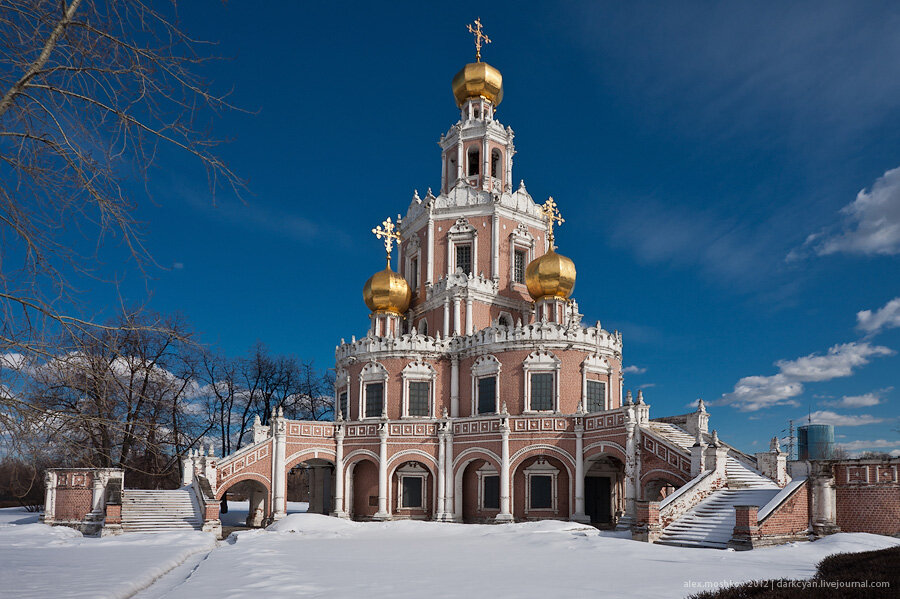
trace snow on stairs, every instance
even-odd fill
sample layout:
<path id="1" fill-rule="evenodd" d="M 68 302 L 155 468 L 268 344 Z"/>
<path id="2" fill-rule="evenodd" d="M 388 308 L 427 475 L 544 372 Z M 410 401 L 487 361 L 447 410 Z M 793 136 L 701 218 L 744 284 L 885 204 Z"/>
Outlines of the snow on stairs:
<path id="1" fill-rule="evenodd" d="M 781 491 L 775 482 L 751 470 L 733 458 L 728 457 L 726 464 L 727 487 L 714 492 L 693 508 L 664 529 L 658 542 L 662 544 L 691 547 L 701 547 L 725 549 L 732 536 L 735 523 L 734 505 L 751 505 L 764 506 Z"/>
<path id="2" fill-rule="evenodd" d="M 122 498 L 122 524 L 124 532 L 167 532 L 201 530 L 203 522 L 193 498 L 192 492 L 186 489 L 174 490 L 151 490 L 125 489 Z"/>

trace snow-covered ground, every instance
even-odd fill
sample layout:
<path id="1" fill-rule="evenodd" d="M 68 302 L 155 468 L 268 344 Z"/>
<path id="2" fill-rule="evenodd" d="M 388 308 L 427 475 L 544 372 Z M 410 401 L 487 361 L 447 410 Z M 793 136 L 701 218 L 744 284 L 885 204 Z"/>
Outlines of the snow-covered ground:
<path id="1" fill-rule="evenodd" d="M 224 527 L 241 526 L 245 525 L 249 509 L 249 501 L 234 501 L 228 500 L 228 514 L 221 514 L 220 519 Z M 305 513 L 309 507 L 307 502 L 289 502 L 286 502 L 286 510 L 288 514 L 299 513 Z"/>
<path id="2" fill-rule="evenodd" d="M 109 539 L 85 539 L 73 531 L 36 524 L 1 524 L 21 517 L 0 514 L 0 597 L 134 597 L 138 599 L 243 599 L 250 597 L 358 597 L 402 599 L 416 597 L 590 597 L 599 596 L 684 597 L 703 589 L 699 585 L 777 577 L 808 578 L 815 572 L 815 565 L 825 556 L 838 552 L 871 550 L 900 545 L 900 539 L 864 534 L 838 534 L 819 541 L 743 552 L 680 548 L 641 543 L 567 522 L 539 522 L 505 525 L 459 525 L 424 522 L 355 523 L 313 514 L 294 513 L 266 530 L 240 531 L 211 550 L 211 536 L 198 533 L 163 535 L 125 535 Z M 138 594 L 132 594 L 181 561 L 179 566 Z"/>

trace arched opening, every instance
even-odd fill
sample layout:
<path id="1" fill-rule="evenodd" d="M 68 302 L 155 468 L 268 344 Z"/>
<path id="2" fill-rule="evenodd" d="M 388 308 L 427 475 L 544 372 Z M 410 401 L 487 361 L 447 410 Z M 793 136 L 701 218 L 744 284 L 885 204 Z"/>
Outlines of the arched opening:
<path id="1" fill-rule="evenodd" d="M 523 460 L 514 471 L 512 478 L 512 498 L 513 512 L 517 517 L 521 514 L 526 519 L 568 519 L 570 515 L 570 480 L 568 470 L 562 461 L 551 455 L 538 455 Z"/>
<path id="2" fill-rule="evenodd" d="M 391 487 L 390 491 L 391 505 L 391 510 L 395 518 L 406 519 L 431 519 L 434 513 L 433 508 L 435 498 L 433 488 L 435 480 L 434 475 L 426 464 L 412 460 L 400 462 L 391 474 Z"/>
<path id="3" fill-rule="evenodd" d="M 512 320 L 511 316 L 503 312 L 498 319 L 498 324 L 501 326 L 512 327 Z"/>
<path id="4" fill-rule="evenodd" d="M 348 468 L 348 475 L 349 484 L 347 490 L 349 497 L 348 505 L 350 509 L 350 517 L 356 520 L 365 520 L 370 519 L 378 512 L 378 467 L 374 461 L 363 458 L 351 464 Z"/>
<path id="5" fill-rule="evenodd" d="M 287 477 L 286 513 L 307 512 L 328 515 L 334 510 L 334 485 L 335 467 L 331 461 L 317 458 L 298 462 L 289 469 Z"/>
<path id="6" fill-rule="evenodd" d="M 428 324 L 427 319 L 423 318 L 418 323 L 418 327 L 417 327 L 419 335 L 428 336 Z"/>
<path id="7" fill-rule="evenodd" d="M 593 458 L 586 463 L 584 491 L 585 501 L 585 513 L 590 519 L 591 523 L 603 526 L 613 526 L 624 511 L 624 463 L 616 457 L 606 454 L 602 454 Z"/>
<path id="8" fill-rule="evenodd" d="M 477 176 L 480 171 L 480 153 L 478 148 L 473 146 L 468 149 L 467 154 L 467 176 Z"/>
<path id="9" fill-rule="evenodd" d="M 647 501 L 661 501 L 676 490 L 678 487 L 668 480 L 662 479 L 653 479 L 645 483 L 643 487 L 643 499 Z"/>
<path id="10" fill-rule="evenodd" d="M 269 511 L 269 491 L 262 482 L 251 479 L 245 479 L 219 491 L 220 497 L 220 518 L 223 528 L 256 527 L 262 527 L 267 523 L 271 515 Z"/>
<path id="11" fill-rule="evenodd" d="M 501 165 L 502 155 L 499 149 L 494 148 L 491 152 L 491 176 L 495 178 L 501 178 Z"/>
<path id="12" fill-rule="evenodd" d="M 500 502 L 499 472 L 492 462 L 482 459 L 473 459 L 460 466 L 457 472 L 455 496 L 456 504 L 456 517 L 467 523 L 484 522 L 493 521 L 499 512 Z"/>

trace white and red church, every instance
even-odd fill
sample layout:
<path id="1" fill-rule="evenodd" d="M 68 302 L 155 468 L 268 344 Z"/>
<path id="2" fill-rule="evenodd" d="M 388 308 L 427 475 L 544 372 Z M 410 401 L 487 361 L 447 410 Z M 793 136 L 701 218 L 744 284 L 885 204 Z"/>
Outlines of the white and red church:
<path id="1" fill-rule="evenodd" d="M 835 531 L 839 505 L 834 468 L 806 464 L 789 474 L 785 455 L 774 442 L 769 452 L 749 456 L 717 438 L 702 402 L 694 413 L 653 420 L 642 393 L 623 392 L 623 336 L 583 322 L 573 295 L 576 273 L 574 262 L 555 251 L 554 226 L 563 222 L 552 199 L 538 205 L 521 182 L 513 184 L 514 132 L 496 118 L 503 91 L 501 72 L 481 60 L 466 65 L 451 81 L 460 118 L 440 138 L 441 181 L 438 194 L 414 195 L 403 217 L 372 230 L 387 245 L 388 267 L 372 276 L 363 288 L 372 323 L 366 335 L 336 346 L 335 422 L 293 421 L 276 414 L 268 426 L 254 425 L 252 442 L 231 455 L 192 454 L 185 459 L 185 489 L 191 490 L 206 528 L 216 529 L 218 500 L 235 488 L 250 497 L 249 525 L 260 525 L 286 515 L 287 473 L 299 466 L 309 469 L 311 511 L 362 520 L 414 518 L 456 522 L 505 522 L 549 518 L 631 528 L 638 539 L 713 546 L 749 546 Z M 88 471 L 81 480 L 95 491 L 89 509 L 109 530 L 128 529 L 127 501 L 103 490 Z M 73 470 L 48 474 L 48 520 L 64 522 L 65 492 L 74 486 Z M 859 463 L 858 468 L 874 468 L 874 479 L 896 494 L 898 469 Z M 706 521 L 695 508 L 701 502 L 721 517 Z M 396 272 L 390 262 L 396 244 Z"/>

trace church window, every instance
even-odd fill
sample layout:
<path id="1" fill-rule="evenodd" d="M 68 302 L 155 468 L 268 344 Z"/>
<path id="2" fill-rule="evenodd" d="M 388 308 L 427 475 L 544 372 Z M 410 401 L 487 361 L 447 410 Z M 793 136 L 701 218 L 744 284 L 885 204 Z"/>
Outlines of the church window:
<path id="1" fill-rule="evenodd" d="M 409 283 L 411 290 L 415 293 L 418 287 L 418 258 L 417 256 L 410 259 Z"/>
<path id="2" fill-rule="evenodd" d="M 497 376 L 488 376 L 477 379 L 477 400 L 478 414 L 497 413 L 496 399 Z"/>
<path id="3" fill-rule="evenodd" d="M 461 270 L 465 274 L 472 274 L 472 246 L 467 244 L 456 245 L 456 265 L 457 271 Z"/>
<path id="4" fill-rule="evenodd" d="M 498 149 L 494 149 L 491 153 L 491 176 L 496 178 L 500 178 L 500 168 L 501 154 Z"/>
<path id="5" fill-rule="evenodd" d="M 365 385 L 365 417 L 381 417 L 383 410 L 384 386 L 383 382 L 369 383 Z"/>
<path id="6" fill-rule="evenodd" d="M 516 249 L 514 255 L 514 279 L 516 283 L 524 284 L 525 282 L 526 258 L 527 254 L 525 249 Z"/>
<path id="7" fill-rule="evenodd" d="M 345 419 L 349 418 L 348 405 L 348 390 L 344 390 L 340 392 L 339 399 L 339 409 L 342 416 Z"/>
<path id="8" fill-rule="evenodd" d="M 474 176 L 478 175 L 480 170 L 479 167 L 480 153 L 477 147 L 473 147 L 468 150 L 467 155 L 467 160 L 468 164 L 467 175 L 470 176 Z"/>
<path id="9" fill-rule="evenodd" d="M 587 397 L 587 408 L 588 412 L 596 412 L 605 410 L 606 383 L 602 381 L 592 380 L 586 380 L 587 387 L 586 391 Z"/>
<path id="10" fill-rule="evenodd" d="M 534 510 L 545 509 L 552 509 L 552 477 L 548 475 L 532 475 L 530 478 L 530 509 Z"/>
<path id="11" fill-rule="evenodd" d="M 429 416 L 430 382 L 411 382 L 409 384 L 409 397 L 408 414 L 411 416 Z"/>
<path id="12" fill-rule="evenodd" d="M 499 510 L 500 506 L 500 483 L 499 476 L 495 475 L 491 475 L 482 477 L 483 490 L 482 491 L 482 508 L 489 510 Z"/>
<path id="13" fill-rule="evenodd" d="M 533 373 L 531 376 L 531 386 L 530 409 L 536 411 L 549 411 L 554 409 L 554 373 Z"/>
<path id="14" fill-rule="evenodd" d="M 401 476 L 401 491 L 402 495 L 401 504 L 402 508 L 423 508 L 423 478 L 419 476 Z"/>

